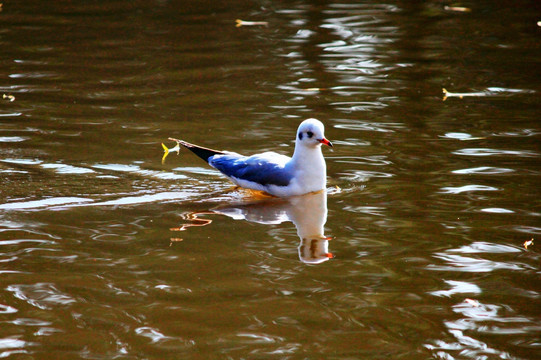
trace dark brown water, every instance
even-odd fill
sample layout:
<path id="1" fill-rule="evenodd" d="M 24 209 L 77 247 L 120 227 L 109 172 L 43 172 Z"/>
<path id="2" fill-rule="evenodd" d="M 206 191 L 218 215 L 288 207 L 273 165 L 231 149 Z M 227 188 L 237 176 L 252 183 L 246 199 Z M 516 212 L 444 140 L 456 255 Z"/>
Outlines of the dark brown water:
<path id="1" fill-rule="evenodd" d="M 540 175 L 541 7 L 538 1 L 391 2 L 325 1 L 16 1 L 4 1 L 0 18 L 0 117 L 0 358 L 37 359 L 535 359 L 541 358 L 541 228 Z M 289 200 L 255 201 L 188 152 L 169 156 L 163 166 L 161 144 L 170 136 L 216 148 L 248 153 L 274 150 L 291 155 L 296 126 L 308 116 L 322 119 L 335 151 L 325 149 L 329 179 L 328 193 Z M 235 19 L 268 22 L 268 26 L 235 26 Z M 443 95 L 442 88 L 466 96 Z"/>

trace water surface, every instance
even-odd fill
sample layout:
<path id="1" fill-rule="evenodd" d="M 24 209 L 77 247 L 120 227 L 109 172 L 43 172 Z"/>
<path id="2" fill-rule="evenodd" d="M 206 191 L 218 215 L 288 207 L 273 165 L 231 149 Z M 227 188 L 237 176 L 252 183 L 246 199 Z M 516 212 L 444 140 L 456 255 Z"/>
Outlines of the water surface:
<path id="1" fill-rule="evenodd" d="M 540 84 L 539 4 L 529 1 L 466 1 L 457 6 L 440 2 L 268 1 L 69 1 L 47 2 L 23 0 L 2 4 L 0 22 L 0 114 L 0 358 L 183 359 L 320 359 L 536 359 L 541 356 L 540 269 Z M 245 154 L 273 150 L 291 156 L 297 125 L 308 116 L 322 119 L 335 150 L 324 149 L 328 168 L 328 189 L 324 193 L 293 199 L 259 199 L 231 187 L 226 179 L 188 152 L 169 156 L 163 165 L 161 143 L 172 137 Z M 235 19 L 265 22 L 269 25 L 235 27 Z"/>

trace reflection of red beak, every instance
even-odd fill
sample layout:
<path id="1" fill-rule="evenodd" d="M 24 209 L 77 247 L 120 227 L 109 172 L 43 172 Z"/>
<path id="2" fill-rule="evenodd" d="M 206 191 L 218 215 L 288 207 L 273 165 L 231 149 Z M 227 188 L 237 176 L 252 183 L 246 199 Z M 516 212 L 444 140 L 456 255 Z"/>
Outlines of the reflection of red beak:
<path id="1" fill-rule="evenodd" d="M 330 147 L 333 147 L 333 145 L 330 141 L 325 138 L 321 138 L 323 139 L 318 139 L 319 142 Z"/>

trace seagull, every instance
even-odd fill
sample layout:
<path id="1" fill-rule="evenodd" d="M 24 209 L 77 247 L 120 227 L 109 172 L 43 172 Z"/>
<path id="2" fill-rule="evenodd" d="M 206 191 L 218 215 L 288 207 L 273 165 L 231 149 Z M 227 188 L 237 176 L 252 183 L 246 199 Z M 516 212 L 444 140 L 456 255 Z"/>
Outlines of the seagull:
<path id="1" fill-rule="evenodd" d="M 326 188 L 326 165 L 320 145 L 334 146 L 324 135 L 324 126 L 318 119 L 310 118 L 300 124 L 297 131 L 294 154 L 290 157 L 273 152 L 266 152 L 249 156 L 245 156 L 234 152 L 219 151 L 192 144 L 184 141 L 171 138 L 170 139 L 185 147 L 204 160 L 211 166 L 218 170 L 238 186 L 245 188 L 262 191 L 277 197 L 290 197 L 320 191 Z M 165 157 L 169 151 L 178 151 L 177 147 L 169 150 L 164 146 Z"/>

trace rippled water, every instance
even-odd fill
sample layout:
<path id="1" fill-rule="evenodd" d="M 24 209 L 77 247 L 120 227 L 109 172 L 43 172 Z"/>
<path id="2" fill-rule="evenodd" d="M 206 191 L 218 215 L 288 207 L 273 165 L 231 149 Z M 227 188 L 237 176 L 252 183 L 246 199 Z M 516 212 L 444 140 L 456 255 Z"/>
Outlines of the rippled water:
<path id="1" fill-rule="evenodd" d="M 20 1 L 3 3 L 0 14 L 0 278 L 0 358 L 161 359 L 165 358 L 302 359 L 536 359 L 541 356 L 540 241 L 540 48 L 539 3 L 530 1 L 423 2 L 235 1 Z M 325 149 L 329 177 L 328 192 L 291 199 L 261 199 L 231 187 L 230 183 L 191 154 L 170 155 L 162 165 L 161 144 L 172 136 L 211 147 L 247 153 L 274 150 L 290 155 L 298 122 L 310 116 L 322 119 L 335 150 Z M 235 27 L 235 19 L 268 22 L 264 25 Z"/>

